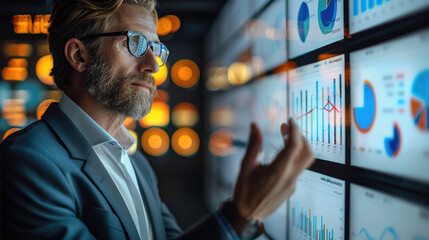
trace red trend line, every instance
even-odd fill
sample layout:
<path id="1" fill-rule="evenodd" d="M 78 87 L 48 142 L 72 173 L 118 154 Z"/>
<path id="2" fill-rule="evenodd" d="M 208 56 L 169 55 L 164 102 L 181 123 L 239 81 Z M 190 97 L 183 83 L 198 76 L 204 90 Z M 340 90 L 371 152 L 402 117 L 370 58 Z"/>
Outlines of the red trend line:
<path id="1" fill-rule="evenodd" d="M 311 110 L 304 114 L 298 117 L 293 113 L 295 118 L 298 120 L 303 117 L 309 114 L 314 110 L 316 109 L 321 110 L 325 110 L 329 112 L 333 111 L 334 109 L 337 112 L 341 112 L 331 103 L 333 102 L 328 101 L 326 105 L 322 108 L 319 108 L 315 107 L 311 109 Z M 327 106 L 330 105 L 333 107 L 330 109 L 328 109 Z"/>

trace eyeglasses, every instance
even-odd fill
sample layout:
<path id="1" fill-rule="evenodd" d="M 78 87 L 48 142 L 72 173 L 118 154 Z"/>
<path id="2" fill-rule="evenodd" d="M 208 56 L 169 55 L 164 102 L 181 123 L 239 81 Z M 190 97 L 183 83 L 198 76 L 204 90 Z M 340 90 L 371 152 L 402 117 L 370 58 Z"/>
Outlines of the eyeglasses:
<path id="1" fill-rule="evenodd" d="M 165 45 L 161 43 L 149 41 L 143 34 L 137 32 L 129 31 L 122 31 L 120 32 L 113 32 L 96 34 L 85 36 L 79 40 L 84 40 L 92 38 L 102 37 L 109 36 L 114 36 L 127 35 L 127 46 L 130 53 L 132 55 L 139 58 L 145 55 L 150 46 L 156 57 L 160 58 L 157 62 L 160 67 L 164 65 L 167 61 L 168 56 L 169 52 Z"/>

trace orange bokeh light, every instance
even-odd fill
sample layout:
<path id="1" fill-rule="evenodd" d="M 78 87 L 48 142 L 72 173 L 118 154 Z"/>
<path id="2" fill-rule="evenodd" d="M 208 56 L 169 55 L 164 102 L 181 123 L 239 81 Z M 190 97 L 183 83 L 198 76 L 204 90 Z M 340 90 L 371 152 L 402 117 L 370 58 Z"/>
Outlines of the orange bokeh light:
<path id="1" fill-rule="evenodd" d="M 33 48 L 30 44 L 26 44 L 22 43 L 20 44 L 7 44 L 5 48 L 5 55 L 11 57 L 9 56 L 24 57 L 28 57 L 32 54 L 33 50 Z"/>
<path id="2" fill-rule="evenodd" d="M 150 128 L 143 133 L 141 140 L 141 145 L 144 151 L 153 156 L 159 156 L 163 155 L 168 151 L 169 145 L 169 137 L 167 133 L 163 130 L 159 128 Z"/>
<path id="3" fill-rule="evenodd" d="M 157 24 L 157 31 L 158 35 L 163 36 L 164 36 L 170 33 L 172 29 L 173 24 L 172 23 L 170 19 L 171 18 L 164 17 L 160 17 Z"/>
<path id="4" fill-rule="evenodd" d="M 8 65 L 10 67 L 16 67 L 27 68 L 28 64 L 28 63 L 27 59 L 23 58 L 11 58 L 10 60 L 9 58 Z"/>
<path id="5" fill-rule="evenodd" d="M 147 127 L 154 126 L 158 126 L 163 127 L 169 124 L 170 118 L 170 110 L 169 105 L 163 102 L 157 101 L 158 102 L 153 102 L 151 110 L 146 116 L 139 121 L 140 125 L 145 128 Z"/>
<path id="6" fill-rule="evenodd" d="M 27 68 L 21 67 L 4 67 L 2 70 L 2 78 L 5 80 L 9 80 L 22 81 L 26 79 L 27 79 L 28 73 Z"/>
<path id="7" fill-rule="evenodd" d="M 40 120 L 42 116 L 50 105 L 50 104 L 54 102 L 58 102 L 57 100 L 51 99 L 47 99 L 43 101 L 39 104 L 39 105 L 36 112 L 37 112 L 37 119 Z"/>
<path id="8" fill-rule="evenodd" d="M 192 156 L 198 151 L 200 143 L 199 137 L 197 133 L 193 130 L 189 128 L 181 128 L 177 130 L 176 130 L 174 134 L 172 135 L 171 144 L 173 149 L 178 155 L 185 156 Z"/>
<path id="9" fill-rule="evenodd" d="M 172 67 L 171 72 L 171 77 L 174 83 L 180 87 L 184 88 L 188 88 L 192 87 L 198 82 L 200 75 L 200 71 L 196 63 L 191 60 L 187 59 L 177 61 Z"/>
<path id="10" fill-rule="evenodd" d="M 124 120 L 123 124 L 127 129 L 131 130 L 135 129 L 136 126 L 135 121 L 133 118 L 129 117 L 128 117 Z"/>
<path id="11" fill-rule="evenodd" d="M 196 125 L 199 119 L 198 111 L 196 107 L 193 105 L 189 103 L 180 103 L 173 108 L 172 113 L 172 120 L 173 124 L 177 127 L 192 127 Z"/>
<path id="12" fill-rule="evenodd" d="M 40 80 L 42 82 L 45 84 L 50 85 L 55 85 L 54 80 L 52 76 L 50 76 L 51 69 L 53 68 L 53 60 L 52 55 L 45 55 L 38 60 L 36 64 L 36 72 L 37 76 Z"/>
<path id="13" fill-rule="evenodd" d="M 22 129 L 19 128 L 12 128 L 8 130 L 7 130 L 3 136 L 2 140 L 3 140 L 7 137 L 13 133 L 18 131 Z"/>
<path id="14" fill-rule="evenodd" d="M 232 147 L 232 143 L 234 139 L 234 137 L 233 133 L 226 129 L 219 129 L 212 133 L 209 138 L 209 149 L 212 154 L 219 156 L 226 156 L 230 155 L 234 153 L 234 149 Z"/>
<path id="15" fill-rule="evenodd" d="M 169 93 L 167 91 L 161 90 L 157 90 L 157 94 L 154 100 L 155 101 L 167 102 L 166 103 L 169 101 Z"/>
<path id="16" fill-rule="evenodd" d="M 181 25 L 180 19 L 177 16 L 173 15 L 168 15 L 164 16 L 164 17 L 169 19 L 172 25 L 171 28 L 171 32 L 175 32 L 178 31 Z"/>

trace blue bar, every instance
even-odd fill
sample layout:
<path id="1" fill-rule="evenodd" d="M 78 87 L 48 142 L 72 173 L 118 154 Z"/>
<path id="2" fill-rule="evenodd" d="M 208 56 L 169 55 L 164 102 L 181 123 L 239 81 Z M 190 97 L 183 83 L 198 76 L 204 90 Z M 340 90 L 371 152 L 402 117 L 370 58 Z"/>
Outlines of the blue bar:
<path id="1" fill-rule="evenodd" d="M 336 109 L 336 92 L 335 77 L 333 80 L 333 91 L 334 105 Z M 336 144 L 336 112 L 337 112 L 334 108 L 334 144 Z"/>
<path id="2" fill-rule="evenodd" d="M 322 141 L 324 144 L 324 111 L 325 113 L 324 104 L 324 89 L 322 86 Z"/>
<path id="3" fill-rule="evenodd" d="M 375 0 L 368 0 L 368 8 L 370 9 L 374 8 L 375 4 Z"/>
<path id="4" fill-rule="evenodd" d="M 318 134 L 318 128 L 319 124 L 318 119 L 318 111 L 319 113 L 318 107 L 319 109 L 318 104 L 318 81 L 316 81 L 316 113 L 317 111 L 316 116 L 317 114 L 316 118 L 317 117 L 316 121 L 317 125 L 316 123 L 317 128 L 316 139 L 317 143 L 319 141 Z"/>
<path id="5" fill-rule="evenodd" d="M 356 16 L 359 14 L 359 8 L 358 4 L 359 0 L 353 0 L 353 15 Z M 378 1 L 380 0 L 376 0 Z"/>
<path id="6" fill-rule="evenodd" d="M 305 210 L 305 216 L 304 214 L 305 218 L 304 219 L 306 220 L 304 221 L 305 223 L 305 232 L 307 232 L 307 215 Z"/>
<path id="7" fill-rule="evenodd" d="M 306 137 L 308 140 L 308 114 L 307 116 L 308 110 L 308 104 L 307 99 L 308 101 L 307 89 L 305 92 L 305 117 L 306 122 L 305 120 L 306 127 L 305 125 Z"/>
<path id="8" fill-rule="evenodd" d="M 368 0 L 361 0 L 361 11 L 363 14 L 366 10 L 367 8 L 367 4 L 366 1 Z"/>
<path id="9" fill-rule="evenodd" d="M 301 127 L 301 132 L 302 134 L 303 124 L 303 118 L 302 120 L 303 115 L 302 100 L 302 89 L 300 92 L 300 98 L 301 112 L 300 117 L 301 115 L 301 122 L 300 129 Z"/>
<path id="10" fill-rule="evenodd" d="M 379 6 L 383 4 L 383 0 L 376 0 L 376 4 Z"/>
<path id="11" fill-rule="evenodd" d="M 330 128 L 330 113 L 328 110 L 328 143 L 330 143 L 330 133 L 331 135 Z M 328 86 L 327 91 L 327 99 L 328 103 L 330 103 L 329 88 Z"/>

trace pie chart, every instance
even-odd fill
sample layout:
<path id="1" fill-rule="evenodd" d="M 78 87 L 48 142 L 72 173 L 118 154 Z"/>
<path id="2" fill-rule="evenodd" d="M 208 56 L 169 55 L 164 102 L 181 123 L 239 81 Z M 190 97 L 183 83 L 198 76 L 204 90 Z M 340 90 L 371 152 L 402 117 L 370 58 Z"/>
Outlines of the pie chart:
<path id="1" fill-rule="evenodd" d="M 399 127 L 397 123 L 395 121 L 393 129 L 393 135 L 392 137 L 388 137 L 384 139 L 384 143 L 386 152 L 389 157 L 396 157 L 398 154 L 400 149 L 401 141 L 401 135 Z"/>
<path id="2" fill-rule="evenodd" d="M 310 17 L 308 5 L 304 2 L 302 2 L 298 14 L 298 22 L 297 20 L 298 26 L 298 33 L 300 38 L 302 42 L 305 42 L 306 39 L 308 34 L 309 28 L 309 17 Z"/>
<path id="3" fill-rule="evenodd" d="M 414 123 L 420 130 L 425 131 L 429 131 L 429 116 L 428 118 L 429 110 L 429 70 L 425 70 L 417 75 L 413 83 L 412 88 L 412 96 L 410 101 L 411 107 L 411 111 Z"/>
<path id="4" fill-rule="evenodd" d="M 376 98 L 374 90 L 370 82 L 366 80 L 365 80 L 364 84 L 363 95 L 363 101 L 364 103 L 362 107 L 357 107 L 353 108 L 353 118 L 358 130 L 363 133 L 367 133 L 372 127 L 373 126 L 376 114 Z"/>
<path id="5" fill-rule="evenodd" d="M 331 32 L 335 23 L 336 16 L 337 10 L 337 0 L 319 0 L 318 8 L 318 12 L 319 26 L 323 34 L 326 34 Z"/>

